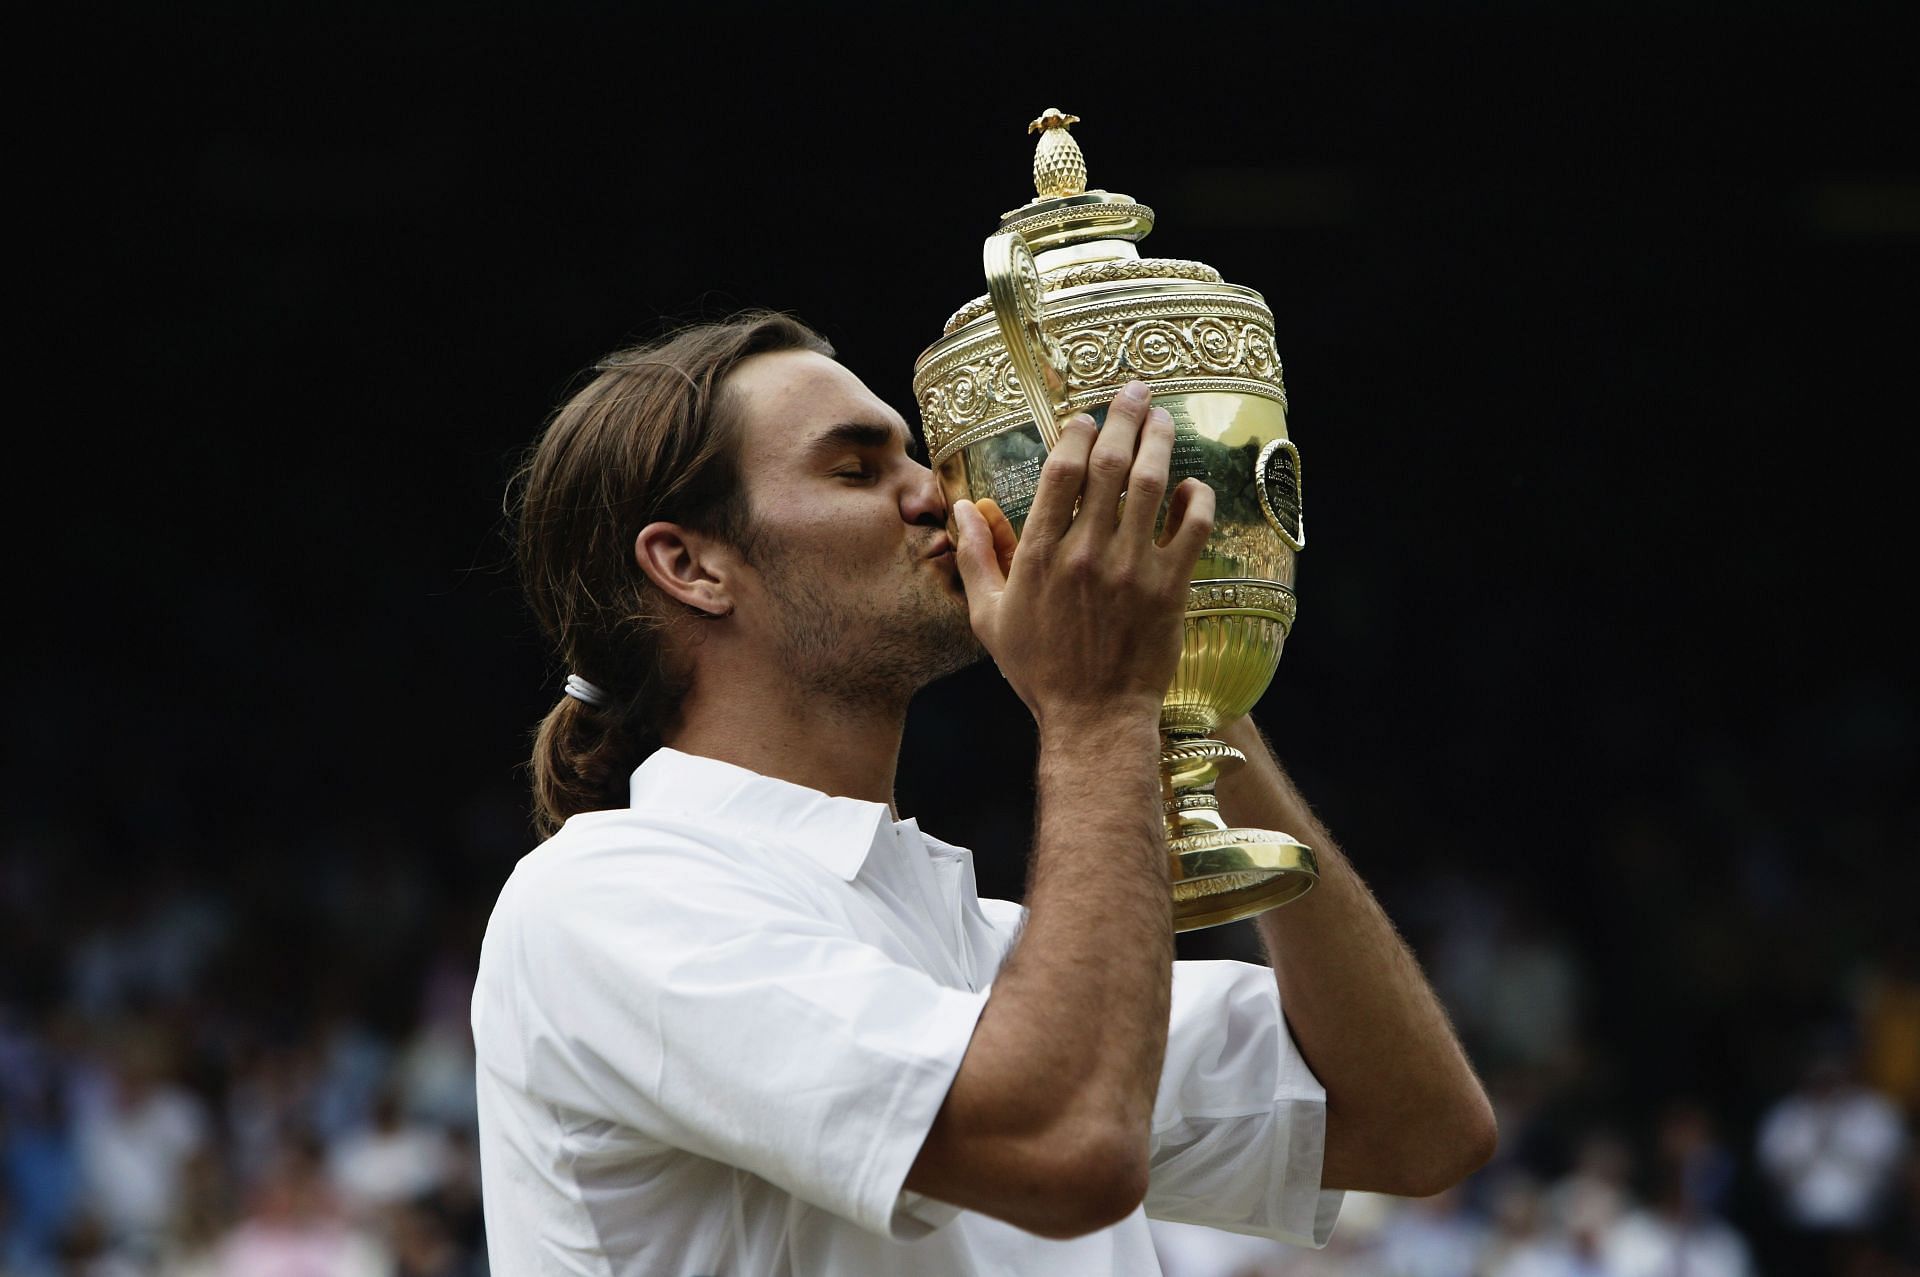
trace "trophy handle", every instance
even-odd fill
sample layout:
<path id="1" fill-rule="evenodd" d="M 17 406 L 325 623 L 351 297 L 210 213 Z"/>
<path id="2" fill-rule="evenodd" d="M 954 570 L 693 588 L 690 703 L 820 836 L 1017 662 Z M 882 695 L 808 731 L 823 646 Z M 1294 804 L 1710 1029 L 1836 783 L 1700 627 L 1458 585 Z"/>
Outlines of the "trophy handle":
<path id="1" fill-rule="evenodd" d="M 1046 333 L 1042 320 L 1042 293 L 1039 274 L 1027 244 L 1017 233 L 1007 232 L 986 239 L 983 252 L 984 266 L 992 308 L 1015 375 L 1046 448 L 1050 451 L 1058 442 L 1061 424 L 1069 413 L 1065 360 L 1056 342 Z"/>

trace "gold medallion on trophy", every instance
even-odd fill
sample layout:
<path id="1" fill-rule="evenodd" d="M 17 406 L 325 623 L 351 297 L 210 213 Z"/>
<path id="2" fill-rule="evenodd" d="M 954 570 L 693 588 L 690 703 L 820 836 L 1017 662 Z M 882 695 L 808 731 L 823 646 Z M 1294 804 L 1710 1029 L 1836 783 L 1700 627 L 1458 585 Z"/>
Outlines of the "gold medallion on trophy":
<path id="1" fill-rule="evenodd" d="M 983 250 L 989 292 L 962 307 L 916 363 L 914 381 L 925 437 L 948 500 L 992 498 L 1019 532 L 1030 508 L 1042 463 L 1066 417 L 1084 410 L 1100 421 L 1112 396 L 1131 379 L 1145 380 L 1177 428 L 1168 490 L 1189 476 L 1204 479 L 1216 492 L 1216 524 L 1190 587 L 1179 668 L 1161 709 L 1161 770 L 1169 844 L 1175 928 L 1187 931 L 1244 918 L 1296 899 L 1318 880 L 1313 851 L 1282 832 L 1226 826 L 1213 791 L 1216 778 L 1245 757 L 1209 734 L 1250 710 L 1269 685 L 1295 614 L 1295 563 L 1305 543 L 1299 454 L 1288 436 L 1282 369 L 1274 347 L 1272 315 L 1261 296 L 1196 261 L 1143 258 L 1136 246 L 1153 227 L 1153 210 L 1124 195 L 1086 188 L 1086 162 L 1068 127 L 1078 119 L 1050 108 L 1029 126 L 1041 135 L 1034 161 L 1035 200 L 1006 214 Z"/>

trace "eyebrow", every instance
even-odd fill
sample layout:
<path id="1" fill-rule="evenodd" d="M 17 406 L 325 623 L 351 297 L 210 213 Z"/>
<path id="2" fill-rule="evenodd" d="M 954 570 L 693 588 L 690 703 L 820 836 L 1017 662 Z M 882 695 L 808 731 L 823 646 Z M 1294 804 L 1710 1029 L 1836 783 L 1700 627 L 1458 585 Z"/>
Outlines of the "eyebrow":
<path id="1" fill-rule="evenodd" d="M 885 449 L 897 441 L 901 442 L 908 456 L 924 464 L 923 450 L 919 441 L 908 431 L 897 430 L 890 426 L 867 422 L 842 422 L 827 429 L 808 443 L 806 450 L 809 455 L 815 456 L 848 447 L 867 449 Z"/>

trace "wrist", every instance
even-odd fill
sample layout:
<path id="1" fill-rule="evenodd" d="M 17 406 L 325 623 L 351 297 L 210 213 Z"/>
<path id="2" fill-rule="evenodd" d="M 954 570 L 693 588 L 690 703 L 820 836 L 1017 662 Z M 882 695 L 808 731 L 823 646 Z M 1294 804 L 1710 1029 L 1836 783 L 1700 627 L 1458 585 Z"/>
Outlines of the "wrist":
<path id="1" fill-rule="evenodd" d="M 1137 746 L 1158 757 L 1160 700 L 1138 702 L 1108 701 L 1097 705 L 1057 706 L 1037 712 L 1035 716 L 1041 752 L 1073 752 L 1090 751 L 1109 756 Z"/>

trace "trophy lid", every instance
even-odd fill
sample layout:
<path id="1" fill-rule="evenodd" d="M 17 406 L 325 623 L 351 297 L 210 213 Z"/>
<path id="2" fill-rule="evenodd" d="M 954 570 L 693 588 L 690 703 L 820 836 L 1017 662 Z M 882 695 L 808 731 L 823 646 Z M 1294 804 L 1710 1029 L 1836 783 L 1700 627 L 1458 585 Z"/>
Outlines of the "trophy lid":
<path id="1" fill-rule="evenodd" d="M 1094 241 L 1138 242 L 1153 229 L 1154 211 L 1127 195 L 1086 188 L 1087 169 L 1083 153 L 1068 128 L 1080 119 L 1051 106 L 1029 124 L 1029 133 L 1040 133 L 1033 169 L 1036 199 L 1001 216 L 1000 232 L 1017 232 L 1035 254 Z"/>
<path id="2" fill-rule="evenodd" d="M 1027 246 L 1048 293 L 1084 285 L 1176 280 L 1219 285 L 1220 273 L 1202 262 L 1167 259 L 1143 259 L 1135 245 L 1154 228 L 1154 211 L 1125 194 L 1086 188 L 1087 168 L 1083 153 L 1068 128 L 1080 119 L 1051 106 L 1029 124 L 1028 132 L 1041 134 L 1032 165 L 1036 198 L 1002 215 L 997 233 L 1015 233 Z M 943 339 L 992 313 L 991 298 L 979 295 L 951 315 L 942 329 Z"/>

